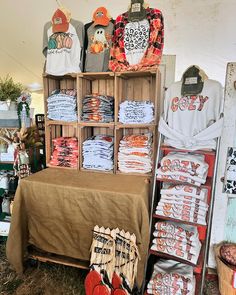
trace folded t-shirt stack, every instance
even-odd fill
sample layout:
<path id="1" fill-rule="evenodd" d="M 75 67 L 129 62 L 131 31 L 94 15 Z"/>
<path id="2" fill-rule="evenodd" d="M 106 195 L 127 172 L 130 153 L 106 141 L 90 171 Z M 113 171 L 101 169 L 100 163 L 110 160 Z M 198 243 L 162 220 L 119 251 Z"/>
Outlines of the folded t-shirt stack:
<path id="1" fill-rule="evenodd" d="M 152 171 L 152 134 L 150 133 L 140 135 L 130 135 L 124 136 L 120 142 L 118 156 L 118 168 L 121 172 L 128 173 L 148 173 Z"/>
<path id="2" fill-rule="evenodd" d="M 194 223 L 201 225 L 206 225 L 206 215 L 208 210 L 207 199 L 207 189 L 201 188 L 196 188 L 192 186 L 188 185 L 174 185 L 176 186 L 165 185 L 161 191 L 161 198 L 156 209 L 156 214 L 160 216 L 181 220 Z"/>
<path id="3" fill-rule="evenodd" d="M 183 224 L 176 224 L 178 223 L 163 221 L 165 222 L 157 222 L 155 225 L 155 229 L 153 234 L 154 238 L 152 242 L 151 250 L 152 250 L 173 256 L 190 263 L 196 266 L 198 259 L 201 248 L 201 244 L 199 240 L 198 232 L 197 227 L 192 226 Z"/>
<path id="4" fill-rule="evenodd" d="M 86 95 L 83 100 L 82 111 L 82 121 L 99 122 L 107 123 L 115 121 L 114 120 L 114 97 L 110 96 L 96 94 L 92 94 L 90 95 Z"/>
<path id="5" fill-rule="evenodd" d="M 54 166 L 60 166 L 64 167 L 77 168 L 78 162 L 78 142 L 77 138 L 71 137 L 59 137 L 61 138 L 56 138 L 52 140 L 54 148 L 53 152 L 51 157 L 50 164 Z"/>
<path id="6" fill-rule="evenodd" d="M 157 179 L 163 180 L 164 179 L 169 180 L 170 183 L 172 180 L 185 183 L 189 183 L 193 185 L 199 186 L 207 181 L 206 180 L 209 166 L 204 160 L 204 156 L 197 154 L 185 153 L 177 152 L 179 153 L 171 152 L 166 156 L 161 159 L 161 167 L 157 171 Z"/>
<path id="7" fill-rule="evenodd" d="M 161 259 L 154 265 L 154 269 L 152 275 L 152 276 L 147 286 L 147 294 L 170 295 L 195 295 L 195 290 L 196 282 L 195 277 L 193 273 L 193 267 L 173 260 L 167 260 Z"/>
<path id="8" fill-rule="evenodd" d="M 89 138 L 85 141 L 83 143 L 83 168 L 88 169 L 104 171 L 109 171 L 113 169 L 114 165 L 113 161 L 114 149 L 114 140 L 113 136 L 101 135 L 97 135 Z"/>
<path id="9" fill-rule="evenodd" d="M 126 100 L 120 104 L 119 117 L 119 122 L 123 123 L 124 124 L 147 124 L 151 123 L 154 119 L 154 105 L 152 102 L 148 101 L 132 101 Z"/>
<path id="10" fill-rule="evenodd" d="M 63 90 L 57 90 L 53 91 L 51 95 L 49 96 L 47 100 L 48 106 L 48 115 L 47 113 L 48 118 L 54 120 L 58 120 L 70 122 L 77 121 L 77 109 L 76 94 L 76 90 L 73 89 L 69 90 L 70 89 L 67 89 Z"/>

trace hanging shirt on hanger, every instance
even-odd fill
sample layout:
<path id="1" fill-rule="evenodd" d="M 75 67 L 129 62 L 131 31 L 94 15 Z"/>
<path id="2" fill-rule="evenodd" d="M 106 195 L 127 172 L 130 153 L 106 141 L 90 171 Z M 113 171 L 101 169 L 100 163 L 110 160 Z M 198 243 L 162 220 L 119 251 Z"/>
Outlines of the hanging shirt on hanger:
<path id="1" fill-rule="evenodd" d="M 52 18 L 52 22 L 46 23 L 44 27 L 43 46 L 43 52 L 46 57 L 46 73 L 57 76 L 64 75 L 68 73 L 74 73 L 81 72 L 81 52 L 83 47 L 84 33 L 84 27 L 82 23 L 78 21 L 71 19 L 69 23 L 66 16 L 59 8 L 54 14 Z"/>
<path id="2" fill-rule="evenodd" d="M 204 148 L 215 149 L 216 145 L 215 138 L 220 137 L 223 120 L 220 117 L 222 106 L 223 96 L 221 83 L 213 80 L 207 79 L 204 82 L 203 88 L 200 94 L 194 95 L 181 95 L 182 81 L 176 82 L 171 85 L 167 91 L 164 104 L 164 117 L 160 119 L 159 126 L 159 130 L 165 137 L 165 144 L 178 148 L 182 148 L 190 150 L 195 150 Z"/>
<path id="3" fill-rule="evenodd" d="M 113 20 L 109 16 L 107 9 L 104 7 L 100 7 L 93 13 L 93 21 L 85 25 L 84 55 L 84 72 L 105 72 L 109 70 L 108 66 L 110 57 L 110 49 L 112 45 L 112 39 L 114 28 Z"/>
<path id="4" fill-rule="evenodd" d="M 151 8 L 146 8 L 146 18 L 143 20 L 135 22 L 129 22 L 128 17 L 129 13 L 127 12 L 118 16 L 115 22 L 113 41 L 113 46 L 111 52 L 111 59 L 109 65 L 110 69 L 113 71 L 139 70 L 144 68 L 148 68 L 160 64 L 164 42 L 164 23 L 162 14 L 160 10 Z"/>

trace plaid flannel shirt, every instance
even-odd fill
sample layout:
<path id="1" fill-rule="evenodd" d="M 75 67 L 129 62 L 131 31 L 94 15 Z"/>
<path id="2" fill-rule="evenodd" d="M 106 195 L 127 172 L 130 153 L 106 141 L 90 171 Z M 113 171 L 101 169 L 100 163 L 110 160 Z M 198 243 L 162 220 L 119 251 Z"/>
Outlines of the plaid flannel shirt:
<path id="1" fill-rule="evenodd" d="M 150 25 L 149 44 L 147 49 L 140 63 L 139 64 L 130 66 L 126 58 L 124 44 L 124 36 L 125 26 L 129 23 L 128 18 L 128 12 L 122 14 L 117 17 L 114 28 L 113 45 L 111 49 L 111 59 L 109 63 L 109 68 L 113 71 L 119 71 L 140 70 L 151 67 L 156 66 L 160 64 L 164 43 L 164 22 L 162 14 L 160 10 L 151 8 L 146 8 L 147 15 L 147 19 Z"/>

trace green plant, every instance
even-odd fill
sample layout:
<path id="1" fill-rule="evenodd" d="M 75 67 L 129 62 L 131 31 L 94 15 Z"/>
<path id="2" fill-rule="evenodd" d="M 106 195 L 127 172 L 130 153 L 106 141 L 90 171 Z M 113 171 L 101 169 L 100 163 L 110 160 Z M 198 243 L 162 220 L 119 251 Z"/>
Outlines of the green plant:
<path id="1" fill-rule="evenodd" d="M 4 78 L 0 78 L 0 101 L 4 101 L 8 100 L 13 101 L 15 102 L 20 95 L 23 90 L 23 85 L 20 83 L 15 83 L 12 78 L 8 75 Z"/>

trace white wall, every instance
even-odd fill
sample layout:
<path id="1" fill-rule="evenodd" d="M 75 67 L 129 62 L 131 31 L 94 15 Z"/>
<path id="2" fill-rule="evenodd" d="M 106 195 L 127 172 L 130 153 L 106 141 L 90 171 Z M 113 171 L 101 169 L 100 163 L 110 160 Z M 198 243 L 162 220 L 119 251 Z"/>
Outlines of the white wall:
<path id="1" fill-rule="evenodd" d="M 235 22 L 236 0 L 161 0 L 157 1 L 153 0 L 148 1 L 151 7 L 159 8 L 163 13 L 165 21 L 165 43 L 164 54 L 176 54 L 176 79 L 180 78 L 184 70 L 191 64 L 196 64 L 205 70 L 209 77 L 217 80 L 224 84 L 226 68 L 226 63 L 235 60 L 236 56 L 236 37 Z M 100 6 L 104 6 L 108 8 L 113 18 L 126 10 L 130 0 L 84 0 L 79 3 L 81 3 L 81 10 L 72 13 L 85 23 L 91 20 L 92 14 L 95 9 Z M 66 5 L 66 1 L 62 2 Z"/>
<path id="2" fill-rule="evenodd" d="M 34 108 L 34 115 L 39 114 L 44 114 L 44 101 L 43 94 L 33 93 L 31 95 L 32 99 L 30 107 L 33 108 Z"/>

